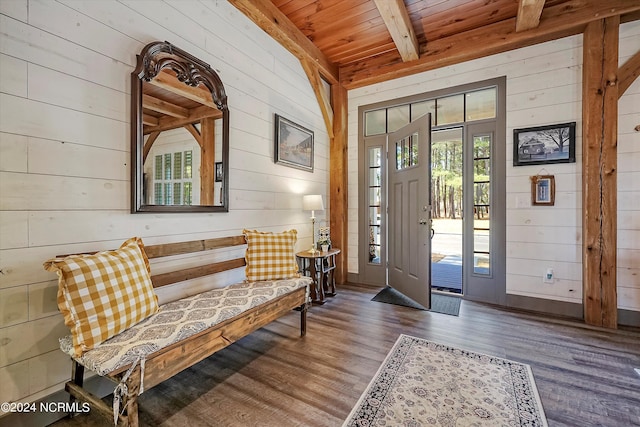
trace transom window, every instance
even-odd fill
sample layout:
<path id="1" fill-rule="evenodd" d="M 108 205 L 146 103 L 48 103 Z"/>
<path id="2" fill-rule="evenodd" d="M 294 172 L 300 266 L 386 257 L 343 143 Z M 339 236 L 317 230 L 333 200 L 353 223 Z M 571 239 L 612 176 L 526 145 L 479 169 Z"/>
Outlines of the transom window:
<path id="1" fill-rule="evenodd" d="M 459 124 L 470 121 L 496 118 L 496 87 L 483 89 L 421 101 L 369 111 L 365 113 L 365 136 L 373 136 L 393 132 L 419 117 L 431 112 L 432 127 Z"/>

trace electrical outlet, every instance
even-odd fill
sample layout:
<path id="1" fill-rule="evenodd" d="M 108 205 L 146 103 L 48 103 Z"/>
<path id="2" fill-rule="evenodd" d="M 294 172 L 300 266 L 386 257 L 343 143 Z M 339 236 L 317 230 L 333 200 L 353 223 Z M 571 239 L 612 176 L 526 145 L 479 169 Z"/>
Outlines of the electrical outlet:
<path id="1" fill-rule="evenodd" d="M 554 276 L 553 269 L 549 267 L 543 277 L 543 282 L 546 283 L 554 283 Z"/>

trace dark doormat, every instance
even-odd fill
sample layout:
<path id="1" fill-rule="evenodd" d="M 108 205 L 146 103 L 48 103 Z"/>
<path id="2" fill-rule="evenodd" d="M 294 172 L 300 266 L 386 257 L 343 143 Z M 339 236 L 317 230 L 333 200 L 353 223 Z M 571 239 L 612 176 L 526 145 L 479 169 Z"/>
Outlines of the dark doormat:
<path id="1" fill-rule="evenodd" d="M 424 307 L 401 293 L 390 287 L 385 287 L 371 300 L 373 301 L 380 302 L 404 306 L 416 309 L 426 310 Z M 461 298 L 432 293 L 431 298 L 431 311 L 444 314 L 458 316 L 461 302 Z"/>

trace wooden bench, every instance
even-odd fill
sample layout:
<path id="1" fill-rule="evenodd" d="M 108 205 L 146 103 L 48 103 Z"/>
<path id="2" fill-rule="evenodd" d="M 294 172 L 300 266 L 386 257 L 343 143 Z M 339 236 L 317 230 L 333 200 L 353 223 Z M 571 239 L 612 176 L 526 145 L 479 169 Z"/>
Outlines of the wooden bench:
<path id="1" fill-rule="evenodd" d="M 301 311 L 301 337 L 306 334 L 306 313 L 309 306 L 309 295 L 308 286 L 303 286 L 260 304 L 180 341 L 144 356 L 142 363 L 129 363 L 103 376 L 117 383 L 121 391 L 125 391 L 121 404 L 124 411 L 116 411 L 118 425 L 138 426 L 138 397 L 141 392 L 154 386 L 171 377 L 294 309 Z M 146 246 L 145 250 L 149 259 L 187 254 L 194 254 L 216 249 L 230 248 L 247 244 L 244 235 L 221 238 Z M 245 258 L 237 258 L 229 260 L 187 268 L 181 268 L 160 274 L 150 274 L 154 288 L 178 284 L 187 280 L 198 278 L 245 266 Z M 72 357 L 72 379 L 66 383 L 65 389 L 71 396 L 71 408 L 75 399 L 88 403 L 103 415 L 115 421 L 114 410 L 98 397 L 83 388 L 85 366 L 78 360 Z M 248 287 L 246 284 L 225 286 L 222 290 L 236 286 Z M 254 282 L 256 287 L 267 282 Z M 302 278 L 293 281 L 308 280 Z"/>

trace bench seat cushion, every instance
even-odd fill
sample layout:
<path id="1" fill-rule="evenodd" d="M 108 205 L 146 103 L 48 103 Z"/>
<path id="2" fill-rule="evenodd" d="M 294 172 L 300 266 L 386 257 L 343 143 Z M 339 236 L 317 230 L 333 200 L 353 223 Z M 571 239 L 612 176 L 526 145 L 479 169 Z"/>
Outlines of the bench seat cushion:
<path id="1" fill-rule="evenodd" d="M 162 305 L 157 313 L 106 341 L 79 357 L 74 357 L 72 337 L 68 336 L 60 340 L 61 349 L 87 368 L 101 375 L 106 375 L 164 348 L 241 314 L 246 311 L 303 287 L 307 287 L 307 301 L 308 299 L 308 286 L 311 280 L 308 276 L 292 279 L 234 284 L 220 289 L 216 289 Z"/>

